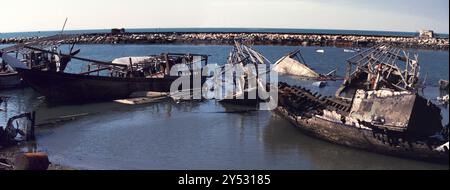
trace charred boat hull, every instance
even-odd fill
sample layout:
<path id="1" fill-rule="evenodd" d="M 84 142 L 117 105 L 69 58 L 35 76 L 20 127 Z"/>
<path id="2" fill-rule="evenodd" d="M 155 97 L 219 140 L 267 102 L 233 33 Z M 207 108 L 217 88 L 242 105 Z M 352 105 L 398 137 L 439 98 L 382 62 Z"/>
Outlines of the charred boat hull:
<path id="1" fill-rule="evenodd" d="M 337 144 L 359 149 L 371 152 L 406 158 L 432 162 L 448 164 L 449 162 L 449 153 L 436 151 L 435 149 L 438 145 L 428 142 L 409 142 L 394 135 L 390 135 L 381 131 L 376 131 L 357 128 L 339 123 L 326 120 L 318 117 L 306 118 L 298 117 L 292 114 L 282 107 L 277 107 L 276 112 L 288 120 L 295 126 L 309 135 L 318 138 Z"/>
<path id="2" fill-rule="evenodd" d="M 448 134 L 440 122 L 440 110 L 432 104 L 427 104 L 424 98 L 411 94 L 406 94 L 379 98 L 375 97 L 361 97 L 357 96 L 351 101 L 329 97 L 321 97 L 304 88 L 290 86 L 284 83 L 280 83 L 279 90 L 279 107 L 275 110 L 297 127 L 312 136 L 334 143 L 373 152 L 401 157 L 441 163 L 448 163 L 448 148 L 440 148 L 448 142 Z M 362 118 L 360 114 L 372 116 Z M 378 100 L 387 103 L 379 104 Z M 396 103 L 390 104 L 394 99 Z"/>
<path id="3" fill-rule="evenodd" d="M 26 83 L 30 85 L 34 89 L 46 97 L 47 101 L 58 103 L 62 102 L 71 103 L 78 103 L 91 102 L 106 101 L 127 98 L 134 92 L 146 91 L 165 92 L 169 92 L 172 82 L 176 80 L 179 77 L 149 78 L 125 78 L 101 76 L 95 76 L 75 74 L 23 69 L 17 69 L 20 75 Z M 202 78 L 202 84 L 206 79 Z"/>

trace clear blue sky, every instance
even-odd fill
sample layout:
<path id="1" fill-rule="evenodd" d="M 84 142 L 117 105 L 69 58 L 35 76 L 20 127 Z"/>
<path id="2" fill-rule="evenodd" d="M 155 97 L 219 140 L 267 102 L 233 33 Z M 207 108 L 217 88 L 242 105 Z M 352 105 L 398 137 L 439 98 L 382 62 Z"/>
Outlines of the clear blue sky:
<path id="1" fill-rule="evenodd" d="M 449 33 L 449 0 L 188 0 L 37 0 L 4 0 L 1 5 L 3 22 L 0 28 L 0 32 L 59 30 L 62 26 L 64 19 L 69 16 L 68 29 L 105 29 L 117 27 L 134 28 L 150 28 L 223 27 L 265 28 L 298 28 L 321 29 L 349 29 L 372 30 L 407 31 L 413 32 L 422 29 L 431 29 L 441 33 Z"/>

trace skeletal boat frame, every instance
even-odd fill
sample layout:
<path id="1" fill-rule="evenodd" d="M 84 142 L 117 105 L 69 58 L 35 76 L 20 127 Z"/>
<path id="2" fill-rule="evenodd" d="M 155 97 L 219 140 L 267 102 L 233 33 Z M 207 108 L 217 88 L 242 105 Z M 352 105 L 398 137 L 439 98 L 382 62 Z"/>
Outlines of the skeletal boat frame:
<path id="1" fill-rule="evenodd" d="M 386 45 L 381 45 L 362 52 L 348 60 L 349 67 L 346 79 L 341 87 L 336 93 L 336 97 L 323 97 L 304 88 L 281 83 L 279 85 L 279 106 L 275 111 L 283 116 L 300 129 L 311 135 L 334 143 L 369 151 L 403 157 L 435 162 L 448 163 L 448 128 L 442 126 L 442 120 L 440 108 L 419 95 L 417 91 L 418 87 L 419 64 L 417 54 L 413 60 L 402 50 L 390 47 Z M 404 70 L 400 69 L 399 63 L 403 63 Z M 351 70 L 351 66 L 356 66 L 356 70 Z"/>

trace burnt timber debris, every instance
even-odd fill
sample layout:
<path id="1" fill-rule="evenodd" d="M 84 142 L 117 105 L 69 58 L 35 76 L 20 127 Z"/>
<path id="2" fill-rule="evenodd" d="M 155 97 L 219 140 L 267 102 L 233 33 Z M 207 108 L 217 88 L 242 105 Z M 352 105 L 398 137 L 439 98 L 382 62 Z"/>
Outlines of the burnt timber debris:
<path id="1" fill-rule="evenodd" d="M 265 75 L 268 73 L 259 73 L 259 67 L 262 66 L 267 68 L 271 63 L 268 59 L 258 52 L 250 47 L 236 41 L 234 46 L 228 58 L 228 62 L 227 63 L 231 68 L 224 67 L 224 69 L 233 69 L 233 76 L 237 78 L 230 79 L 222 75 L 227 71 L 223 71 L 219 77 L 213 78 L 213 82 L 217 82 L 217 80 L 221 80 L 226 83 L 224 87 L 225 87 L 225 95 L 223 99 L 219 100 L 220 103 L 231 104 L 256 107 L 258 103 L 266 100 L 260 99 L 258 93 L 261 92 L 257 89 L 263 87 L 267 86 L 260 78 L 261 75 Z M 233 87 L 231 92 L 226 92 L 226 86 L 230 86 Z"/>
<path id="2" fill-rule="evenodd" d="M 304 88 L 283 83 L 279 83 L 279 107 L 275 110 L 296 126 L 309 134 L 334 143 L 390 155 L 437 162 L 448 163 L 448 127 L 443 127 L 440 109 L 435 105 L 418 94 L 416 86 L 419 80 L 419 63 L 417 57 L 411 58 L 405 51 L 386 45 L 380 45 L 369 49 L 349 59 L 348 75 L 342 86 L 336 93 L 336 97 L 323 97 Z M 405 69 L 400 69 L 398 64 L 403 64 Z"/>

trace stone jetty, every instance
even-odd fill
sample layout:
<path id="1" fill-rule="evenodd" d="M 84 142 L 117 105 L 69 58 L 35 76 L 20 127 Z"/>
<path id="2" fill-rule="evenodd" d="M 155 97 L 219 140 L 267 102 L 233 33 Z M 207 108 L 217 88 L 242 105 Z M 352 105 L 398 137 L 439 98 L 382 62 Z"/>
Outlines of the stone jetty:
<path id="1" fill-rule="evenodd" d="M 380 43 L 389 44 L 396 47 L 405 48 L 449 50 L 449 38 L 427 38 L 421 37 L 381 36 L 359 35 L 314 34 L 276 33 L 200 33 L 193 32 L 189 33 L 184 32 L 158 33 L 133 33 L 117 32 L 115 33 L 100 33 L 80 34 L 74 39 L 65 41 L 62 43 L 72 43 L 75 41 L 79 44 L 210 44 L 217 45 L 221 44 L 230 45 L 234 44 L 235 40 L 253 45 L 278 45 L 301 46 L 327 46 L 350 47 L 371 47 Z M 31 37 L 27 38 L 16 38 L 0 39 L 0 44 L 11 44 L 24 42 L 36 39 L 36 37 Z"/>

